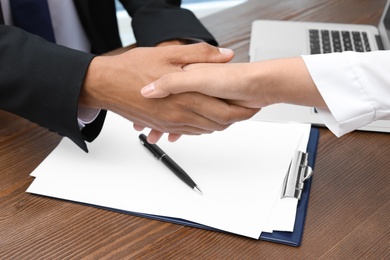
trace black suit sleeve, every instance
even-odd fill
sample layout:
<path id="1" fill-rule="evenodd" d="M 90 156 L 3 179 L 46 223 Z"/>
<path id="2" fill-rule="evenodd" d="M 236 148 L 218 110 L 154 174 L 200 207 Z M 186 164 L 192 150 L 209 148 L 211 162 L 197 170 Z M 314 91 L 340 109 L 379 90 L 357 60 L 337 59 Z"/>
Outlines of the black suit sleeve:
<path id="1" fill-rule="evenodd" d="M 98 135 L 103 124 L 106 111 L 102 111 L 97 119 L 80 131 L 77 122 L 78 97 L 89 65 L 94 55 L 73 50 L 57 45 L 49 43 L 38 37 L 27 33 L 15 27 L 0 25 L 0 109 L 8 111 L 18 115 L 69 138 L 84 150 L 88 151 L 84 140 L 91 141 Z M 120 0 L 133 19 L 133 29 L 139 46 L 154 46 L 163 41 L 181 38 L 193 38 L 205 41 L 215 45 L 217 44 L 214 38 L 190 11 L 180 8 L 181 0 Z M 108 11 L 102 3 L 110 3 L 111 16 L 115 17 L 112 1 L 98 0 L 82 1 L 74 1 L 87 4 L 78 6 L 83 10 L 94 9 Z M 111 47 L 104 47 L 99 53 L 107 51 L 119 45 L 117 39 Z M 96 24 L 90 24 L 97 26 L 96 31 L 101 32 Z M 114 34 L 118 34 L 117 29 Z M 90 39 L 93 44 L 94 39 Z M 101 18 L 106 16 L 97 16 Z M 105 28 L 107 24 L 103 24 Z"/>
<path id="2" fill-rule="evenodd" d="M 214 38 L 195 16 L 191 11 L 180 8 L 181 2 L 180 0 L 120 0 L 122 4 L 132 18 L 132 23 L 133 31 L 137 41 L 137 46 L 144 46 L 148 47 L 153 46 L 161 42 L 174 39 L 199 39 L 214 45 L 218 45 Z"/>
<path id="3" fill-rule="evenodd" d="M 94 56 L 90 54 L 69 49 L 46 41 L 41 38 L 12 26 L 0 25 L 0 109 L 8 111 L 18 115 L 69 138 L 84 150 L 88 151 L 84 139 L 92 140 L 100 130 L 102 122 L 101 118 L 97 122 L 94 131 L 85 130 L 88 136 L 83 136 L 78 127 L 77 114 L 79 93 L 88 67 Z"/>

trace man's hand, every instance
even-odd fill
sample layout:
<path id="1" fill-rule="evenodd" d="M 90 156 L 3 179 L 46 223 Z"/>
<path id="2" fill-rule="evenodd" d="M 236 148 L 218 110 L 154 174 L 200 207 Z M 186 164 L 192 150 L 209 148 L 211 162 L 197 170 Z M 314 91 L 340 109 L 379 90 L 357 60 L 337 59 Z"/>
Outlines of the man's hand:
<path id="1" fill-rule="evenodd" d="M 101 56 L 93 59 L 88 70 L 80 96 L 80 104 L 90 107 L 109 110 L 121 115 L 133 122 L 136 126 L 149 127 L 156 133 L 168 133 L 172 134 L 172 139 L 182 134 L 197 134 L 210 133 L 216 130 L 224 130 L 234 122 L 249 118 L 255 114 L 256 110 L 228 104 L 220 99 L 214 98 L 198 93 L 185 93 L 160 99 L 148 99 L 142 96 L 140 92 L 142 87 L 158 79 L 164 75 L 183 71 L 183 67 L 189 64 L 203 62 L 221 63 L 230 61 L 234 55 L 231 50 L 219 49 L 205 43 L 200 44 L 159 47 L 160 48 L 136 48 L 122 54 L 114 56 Z M 160 138 L 157 134 L 154 139 L 149 137 L 148 141 L 155 142 Z"/>

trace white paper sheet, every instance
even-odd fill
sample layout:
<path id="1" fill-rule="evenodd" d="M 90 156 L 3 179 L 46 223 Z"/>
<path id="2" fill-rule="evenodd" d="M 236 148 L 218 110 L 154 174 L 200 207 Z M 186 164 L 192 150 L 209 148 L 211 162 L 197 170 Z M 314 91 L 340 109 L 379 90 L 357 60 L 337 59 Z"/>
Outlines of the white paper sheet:
<path id="1" fill-rule="evenodd" d="M 263 231 L 267 232 L 280 231 L 287 231 L 292 232 L 294 228 L 295 223 L 295 219 L 298 203 L 298 199 L 296 198 L 279 197 L 276 200 L 266 225 L 263 227 Z M 304 152 L 308 151 L 307 150 L 308 140 L 310 136 L 310 128 L 306 128 L 306 131 L 303 131 L 302 134 L 301 139 L 298 145 L 297 150 Z M 279 194 L 282 194 L 283 184 L 280 188 Z"/>
<path id="2" fill-rule="evenodd" d="M 188 173 L 200 187 L 204 195 L 199 195 L 187 186 L 160 162 L 150 155 L 140 143 L 137 132 L 133 130 L 132 123 L 112 113 L 108 113 L 104 128 L 99 138 L 89 145 L 90 154 L 85 153 L 65 137 L 58 146 L 31 175 L 36 177 L 27 191 L 32 193 L 96 205 L 123 210 L 184 219 L 248 237 L 258 239 L 267 221 L 275 203 L 280 196 L 280 189 L 294 151 L 299 147 L 302 136 L 310 130 L 310 125 L 298 124 L 283 124 L 248 121 L 234 124 L 226 130 L 208 135 L 194 136 L 184 136 L 175 143 L 170 143 L 164 139 L 157 144 Z"/>

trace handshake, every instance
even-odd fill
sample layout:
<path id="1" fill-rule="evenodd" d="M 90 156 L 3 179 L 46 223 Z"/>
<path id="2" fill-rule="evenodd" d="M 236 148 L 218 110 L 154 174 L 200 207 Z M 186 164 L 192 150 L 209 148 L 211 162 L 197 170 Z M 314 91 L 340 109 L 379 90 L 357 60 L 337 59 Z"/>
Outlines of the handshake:
<path id="1" fill-rule="evenodd" d="M 232 50 L 214 47 L 205 43 L 199 43 L 190 45 L 173 45 L 150 48 L 135 48 L 119 55 L 95 57 L 91 62 L 80 97 L 80 103 L 86 107 L 109 110 L 122 116 L 133 122 L 135 130 L 151 129 L 147 142 L 156 143 L 164 133 L 169 133 L 168 141 L 175 141 L 182 135 L 198 135 L 223 130 L 236 122 L 249 119 L 263 107 L 276 103 L 291 103 L 321 107 L 326 106 L 314 84 L 301 57 L 253 63 L 227 63 L 233 59 L 234 54 Z M 307 95 L 311 95 L 311 99 L 307 100 Z"/>

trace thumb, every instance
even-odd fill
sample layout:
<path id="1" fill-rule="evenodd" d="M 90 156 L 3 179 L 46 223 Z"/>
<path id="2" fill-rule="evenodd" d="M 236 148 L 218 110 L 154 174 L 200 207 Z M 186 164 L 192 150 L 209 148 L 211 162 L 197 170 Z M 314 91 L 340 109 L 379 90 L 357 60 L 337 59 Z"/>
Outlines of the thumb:
<path id="1" fill-rule="evenodd" d="M 149 98 L 163 98 L 171 94 L 171 93 L 165 91 L 160 89 L 156 89 L 156 86 L 154 82 L 151 83 L 141 89 L 141 93 L 144 97 Z"/>
<path id="2" fill-rule="evenodd" d="M 183 72 L 180 72 L 168 74 L 163 75 L 162 77 L 151 83 L 142 88 L 140 92 L 144 97 L 149 98 L 163 98 L 168 96 L 171 94 L 177 94 L 187 92 L 202 92 L 199 90 L 199 86 L 203 86 L 203 78 L 198 76 L 197 71 L 187 71 Z"/>

